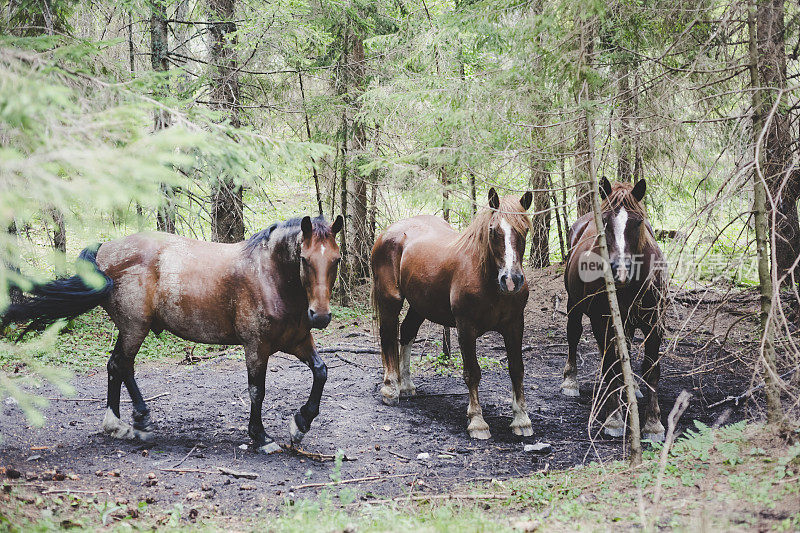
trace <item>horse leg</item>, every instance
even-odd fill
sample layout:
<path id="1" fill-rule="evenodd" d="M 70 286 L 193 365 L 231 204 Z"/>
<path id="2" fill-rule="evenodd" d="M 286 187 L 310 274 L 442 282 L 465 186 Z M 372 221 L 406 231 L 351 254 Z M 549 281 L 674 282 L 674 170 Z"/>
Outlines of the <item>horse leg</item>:
<path id="1" fill-rule="evenodd" d="M 379 319 L 379 331 L 384 372 L 383 385 L 381 389 L 382 402 L 387 405 L 397 405 L 399 402 L 400 390 L 398 336 L 399 316 L 402 305 L 402 299 L 385 299 L 377 303 Z"/>
<path id="2" fill-rule="evenodd" d="M 642 364 L 643 377 L 649 388 L 649 403 L 644 426 L 642 432 L 643 438 L 653 441 L 663 441 L 665 437 L 665 429 L 660 420 L 660 409 L 658 401 L 658 384 L 660 376 L 660 354 L 659 354 L 663 333 L 660 327 L 656 325 L 647 327 L 642 331 L 645 335 L 644 356 Z"/>
<path id="3" fill-rule="evenodd" d="M 248 427 L 248 434 L 253 440 L 255 449 L 258 453 L 269 454 L 279 451 L 281 449 L 276 442 L 266 434 L 262 419 L 262 408 L 265 395 L 265 380 L 269 357 L 272 351 L 265 346 L 248 344 L 245 348 L 245 356 L 248 378 L 248 390 L 251 403 Z"/>
<path id="4" fill-rule="evenodd" d="M 574 305 L 568 304 L 567 334 L 568 346 L 568 355 L 563 372 L 564 380 L 561 386 L 561 393 L 567 396 L 574 397 L 579 396 L 579 385 L 577 379 L 577 363 L 576 361 L 577 349 L 583 330 L 582 319 L 583 313 Z"/>
<path id="5" fill-rule="evenodd" d="M 602 361 L 602 380 L 607 386 L 605 403 L 607 416 L 602 428 L 605 434 L 612 437 L 621 437 L 624 433 L 625 425 L 619 401 L 619 396 L 621 388 L 621 366 L 617 354 L 614 334 L 612 330 L 612 323 L 609 316 L 599 316 L 591 318 L 592 330 L 601 353 Z"/>
<path id="6" fill-rule="evenodd" d="M 129 439 L 138 438 L 144 441 L 151 440 L 154 427 L 150 417 L 150 413 L 134 377 L 134 359 L 149 330 L 146 326 L 121 329 L 107 366 L 108 378 L 107 408 L 102 425 L 104 431 L 114 437 Z M 134 422 L 132 426 L 120 420 L 120 400 L 121 386 L 124 382 L 133 403 L 133 410 L 132 417 Z"/>
<path id="7" fill-rule="evenodd" d="M 462 355 L 464 371 L 464 379 L 469 391 L 469 405 L 467 411 L 468 421 L 468 432 L 470 437 L 478 439 L 487 439 L 491 437 L 489 427 L 482 415 L 482 409 L 479 403 L 478 390 L 481 377 L 481 373 L 476 354 L 476 335 L 471 327 L 464 324 L 457 324 L 459 343 Z"/>
<path id="8" fill-rule="evenodd" d="M 524 392 L 524 366 L 522 356 L 523 317 L 521 316 L 511 325 L 506 327 L 503 333 L 507 354 L 509 372 L 512 383 L 512 406 L 513 418 L 510 426 L 514 434 L 524 436 L 533 436 L 531 421 L 527 413 Z"/>
<path id="9" fill-rule="evenodd" d="M 626 321 L 624 326 L 626 337 L 626 343 L 631 362 L 631 367 L 633 367 L 633 353 L 631 349 L 632 345 L 632 340 L 635 335 L 635 326 L 631 320 Z M 634 376 L 635 395 L 637 400 L 641 400 L 643 396 L 638 383 Z"/>
<path id="10" fill-rule="evenodd" d="M 400 327 L 400 347 L 399 356 L 400 378 L 400 394 L 412 396 L 416 394 L 416 388 L 411 378 L 410 367 L 410 361 L 412 353 L 412 348 L 419 329 L 424 321 L 424 318 L 412 308 L 409 309 Z"/>
<path id="11" fill-rule="evenodd" d="M 310 394 L 308 400 L 292 418 L 290 422 L 290 436 L 292 444 L 296 444 L 300 442 L 308 431 L 313 420 L 319 413 L 320 402 L 324 386 L 327 379 L 327 368 L 317 351 L 312 336 L 309 334 L 305 341 L 299 345 L 295 351 L 295 355 L 311 369 L 313 376 L 313 380 Z"/>

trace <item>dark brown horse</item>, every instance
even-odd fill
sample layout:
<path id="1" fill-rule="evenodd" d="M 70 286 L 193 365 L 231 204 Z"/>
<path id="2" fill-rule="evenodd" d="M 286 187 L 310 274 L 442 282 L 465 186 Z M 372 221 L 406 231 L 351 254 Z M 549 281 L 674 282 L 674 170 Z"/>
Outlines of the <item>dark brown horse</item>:
<path id="1" fill-rule="evenodd" d="M 641 330 L 645 338 L 642 374 L 649 390 L 649 403 L 642 432 L 644 439 L 663 440 L 664 434 L 658 401 L 658 384 L 660 373 L 659 350 L 663 335 L 662 319 L 666 281 L 664 257 L 654 238 L 642 201 L 646 191 L 646 183 L 642 179 L 633 186 L 627 183 L 610 184 L 606 178 L 601 181 L 602 215 L 609 253 L 610 267 L 613 273 L 628 346 L 636 328 Z M 561 391 L 568 396 L 579 396 L 576 360 L 577 347 L 582 333 L 582 316 L 588 315 L 592 330 L 602 354 L 603 379 L 608 387 L 608 415 L 604 424 L 604 432 L 611 436 L 622 436 L 624 429 L 624 422 L 619 404 L 619 391 L 622 387 L 621 366 L 616 350 L 597 238 L 598 234 L 593 215 L 589 213 L 578 219 L 569 231 L 570 249 L 566 264 L 565 283 L 568 295 L 568 311 L 567 334 L 569 348 Z"/>
<path id="2" fill-rule="evenodd" d="M 489 192 L 489 209 L 479 213 L 469 227 L 459 234 L 443 219 L 432 216 L 419 216 L 394 223 L 378 238 L 372 250 L 373 300 L 379 324 L 382 357 L 385 373 L 381 392 L 383 403 L 397 405 L 400 394 L 414 395 L 416 390 L 410 375 L 410 359 L 413 342 L 424 319 L 449 327 L 456 327 L 463 360 L 465 382 L 469 388 L 468 431 L 472 438 L 486 439 L 490 437 L 489 427 L 484 420 L 478 397 L 478 389 L 481 373 L 476 354 L 476 338 L 489 330 L 503 334 L 507 352 L 510 377 L 513 385 L 512 408 L 514 416 L 511 427 L 516 435 L 532 435 L 531 423 L 526 410 L 523 387 L 524 370 L 521 351 L 523 327 L 523 313 L 528 297 L 528 289 L 521 263 L 530 222 L 527 212 L 533 196 L 529 191 L 519 199 L 506 197 L 501 200 L 492 188 Z M 399 317 L 404 299 L 409 302 L 409 310 L 399 329 L 399 351 L 398 346 Z"/>
<path id="3" fill-rule="evenodd" d="M 261 418 L 268 358 L 278 350 L 293 354 L 310 367 L 314 379 L 308 401 L 290 421 L 290 436 L 295 443 L 302 439 L 319 411 L 319 403 L 328 372 L 316 349 L 310 328 L 325 328 L 331 320 L 329 302 L 341 255 L 334 236 L 344 225 L 340 215 L 331 227 L 321 218 L 306 217 L 275 224 L 238 244 L 209 243 L 163 233 L 141 233 L 105 243 L 96 250 L 85 250 L 82 255 L 104 279 L 99 288 L 87 285 L 83 278 L 77 276 L 35 288 L 22 303 L 10 306 L 3 315 L 3 322 L 75 316 L 101 304 L 120 331 L 108 365 L 108 397 L 103 429 L 114 437 L 149 439 L 153 428 L 148 408 L 134 378 L 134 358 L 148 333 L 167 330 L 184 339 L 196 342 L 244 346 L 251 404 L 249 431 L 257 450 L 266 453 L 279 449 L 276 443 L 267 436 Z M 120 390 L 124 382 L 133 402 L 133 426 L 120 420 Z"/>

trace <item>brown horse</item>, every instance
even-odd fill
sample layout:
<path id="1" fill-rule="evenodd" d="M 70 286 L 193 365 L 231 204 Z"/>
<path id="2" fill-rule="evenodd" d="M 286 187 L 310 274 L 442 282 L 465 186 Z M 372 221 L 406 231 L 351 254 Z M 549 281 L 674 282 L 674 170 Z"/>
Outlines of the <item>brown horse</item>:
<path id="1" fill-rule="evenodd" d="M 419 216 L 394 223 L 378 238 L 372 250 L 373 300 L 379 324 L 382 357 L 385 373 L 381 392 L 383 403 L 397 405 L 400 394 L 414 395 L 416 390 L 410 375 L 410 359 L 413 342 L 424 319 L 449 327 L 456 327 L 463 360 L 465 382 L 469 388 L 468 431 L 472 438 L 486 439 L 490 437 L 489 427 L 484 420 L 478 398 L 478 387 L 481 375 L 476 355 L 476 338 L 489 330 L 503 334 L 508 357 L 509 372 L 513 386 L 512 408 L 514 415 L 511 427 L 516 435 L 532 435 L 531 423 L 526 410 L 523 387 L 524 369 L 522 359 L 523 312 L 528 298 L 528 289 L 521 263 L 530 222 L 526 212 L 533 199 L 529 191 L 519 199 L 506 197 L 501 200 L 494 189 L 489 190 L 489 210 L 483 210 L 460 235 L 439 217 Z M 404 300 L 408 300 L 410 308 L 399 330 L 399 352 L 398 347 L 399 317 Z"/>
<path id="2" fill-rule="evenodd" d="M 627 183 L 616 183 L 612 186 L 605 177 L 601 183 L 602 215 L 609 254 L 610 265 L 616 284 L 616 292 L 629 346 L 635 330 L 640 329 L 645 337 L 642 375 L 649 388 L 649 403 L 642 433 L 644 438 L 652 440 L 664 440 L 664 428 L 660 420 L 660 410 L 658 400 L 658 384 L 660 373 L 659 350 L 663 335 L 662 320 L 666 279 L 664 257 L 654 238 L 642 201 L 646 191 L 646 183 L 642 179 L 633 186 Z M 604 424 L 605 434 L 617 437 L 623 435 L 624 423 L 619 403 L 619 391 L 622 387 L 621 364 L 617 355 L 598 244 L 598 232 L 590 212 L 579 218 L 571 228 L 569 234 L 570 249 L 565 270 L 565 284 L 568 295 L 567 335 L 569 348 L 561 391 L 568 396 L 579 396 L 576 359 L 577 348 L 582 332 L 582 316 L 587 315 L 590 319 L 592 330 L 602 354 L 603 377 L 611 392 L 608 401 L 608 415 Z"/>
<path id="3" fill-rule="evenodd" d="M 341 255 L 334 236 L 344 225 L 340 215 L 331 227 L 321 218 L 305 217 L 278 223 L 238 244 L 209 243 L 163 233 L 141 233 L 102 244 L 97 250 L 86 249 L 81 255 L 104 279 L 99 288 L 89 286 L 81 276 L 54 281 L 34 289 L 23 302 L 9 307 L 3 315 L 3 322 L 75 316 L 101 304 L 120 331 L 108 364 L 108 397 L 103 429 L 116 438 L 151 438 L 153 427 L 148 408 L 134 378 L 134 358 L 148 333 L 167 330 L 184 339 L 196 342 L 244 346 L 251 404 L 249 431 L 257 450 L 266 454 L 280 448 L 266 434 L 261 417 L 268 357 L 277 351 L 292 353 L 312 369 L 313 383 L 308 401 L 290 421 L 291 441 L 300 442 L 316 415 L 328 372 L 316 350 L 310 329 L 327 327 L 331 319 L 329 302 Z M 133 426 L 120 420 L 120 390 L 124 382 L 133 402 Z"/>

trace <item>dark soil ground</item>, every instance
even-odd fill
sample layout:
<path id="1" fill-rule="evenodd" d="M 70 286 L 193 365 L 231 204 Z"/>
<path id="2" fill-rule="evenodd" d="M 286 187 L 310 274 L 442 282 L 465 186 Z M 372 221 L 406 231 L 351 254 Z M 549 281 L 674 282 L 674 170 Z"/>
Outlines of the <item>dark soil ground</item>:
<path id="1" fill-rule="evenodd" d="M 499 335 L 486 334 L 477 348 L 485 363 L 480 398 L 493 437 L 487 441 L 469 440 L 466 430 L 466 388 L 457 369 L 443 375 L 434 366 L 442 329 L 426 323 L 421 331 L 412 362 L 418 395 L 391 408 L 381 404 L 378 390 L 382 372 L 379 354 L 325 353 L 329 375 L 319 415 L 301 446 L 305 451 L 329 456 L 343 449 L 347 459 L 341 466 L 341 479 L 381 477 L 346 485 L 362 498 L 393 496 L 410 491 L 450 491 L 459 483 L 519 476 L 546 469 L 562 469 L 594 461 L 621 458 L 625 449 L 621 440 L 598 437 L 599 424 L 588 425 L 597 378 L 597 348 L 587 326 L 579 350 L 581 398 L 566 398 L 558 392 L 566 349 L 563 287 L 560 274 L 556 267 L 530 275 L 531 297 L 526 313 L 525 390 L 535 436 L 522 439 L 511 434 L 510 385 Z M 100 431 L 105 402 L 52 400 L 44 412 L 46 420 L 44 427 L 31 429 L 18 406 L 8 402 L 0 407 L 0 466 L 16 468 L 33 488 L 95 492 L 100 497 L 153 502 L 168 508 L 178 502 L 201 513 L 250 514 L 260 509 L 276 509 L 288 498 L 312 497 L 325 489 L 300 485 L 330 482 L 334 462 L 289 451 L 263 456 L 242 447 L 250 442 L 246 429 L 249 408 L 245 368 L 239 348 L 233 348 L 223 355 L 189 365 L 174 360 L 138 365 L 137 376 L 145 397 L 163 395 L 149 402 L 158 428 L 153 443 L 114 440 Z M 730 309 L 697 305 L 698 294 L 685 294 L 671 306 L 668 318 L 670 342 L 665 341 L 660 397 L 663 421 L 683 388 L 696 395 L 681 422 L 682 430 L 697 420 L 712 425 L 732 403 L 709 408 L 714 403 L 749 389 L 751 379 L 744 361 L 753 351 L 749 335 L 755 316 L 755 298 L 744 292 Z M 303 404 L 311 387 L 310 371 L 291 357 L 279 353 L 270 360 L 264 414 L 266 431 L 280 442 L 287 443 L 290 416 Z M 368 318 L 334 322 L 318 342 L 323 347 L 376 348 Z M 80 399 L 105 398 L 106 369 L 94 372 L 75 376 L 74 383 Z M 524 443 L 549 442 L 554 451 L 546 457 L 524 452 Z M 217 467 L 257 473 L 257 479 L 239 479 L 217 472 Z M 737 420 L 747 415 L 742 405 L 727 414 Z M 62 395 L 46 387 L 38 392 L 52 398 Z M 54 471 L 66 474 L 66 479 L 51 481 Z M 123 404 L 123 418 L 129 419 L 129 404 Z M 427 461 L 416 457 L 423 451 L 431 455 Z M 729 326 L 737 327 L 726 337 Z"/>

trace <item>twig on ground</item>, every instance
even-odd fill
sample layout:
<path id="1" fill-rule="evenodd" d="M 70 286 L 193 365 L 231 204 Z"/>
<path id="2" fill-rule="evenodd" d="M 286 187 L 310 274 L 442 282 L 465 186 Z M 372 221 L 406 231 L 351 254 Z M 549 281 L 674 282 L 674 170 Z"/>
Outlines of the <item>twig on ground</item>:
<path id="1" fill-rule="evenodd" d="M 376 475 L 372 476 L 368 476 L 337 481 L 338 482 L 314 483 L 310 483 L 294 486 L 289 489 L 293 491 L 307 488 L 322 487 L 333 486 L 350 483 L 363 482 L 380 481 L 392 478 L 414 476 L 419 475 L 416 473 L 409 473 L 405 474 L 398 474 L 382 476 Z"/>
<path id="2" fill-rule="evenodd" d="M 409 462 L 413 460 L 412 459 L 408 457 L 393 451 L 387 449 L 386 452 L 394 456 Z"/>
<path id="3" fill-rule="evenodd" d="M 676 425 L 681 416 L 688 407 L 692 395 L 684 389 L 679 395 L 671 411 L 668 416 L 668 428 L 663 448 L 662 449 L 659 464 L 659 469 L 654 491 L 653 499 L 653 503 L 657 505 L 661 497 L 662 487 L 669 451 L 674 441 Z"/>
<path id="4" fill-rule="evenodd" d="M 728 402 L 733 401 L 735 406 L 738 406 L 739 402 L 764 386 L 762 382 L 761 384 L 752 387 L 741 394 L 737 396 L 728 396 L 722 400 L 708 406 L 707 409 L 711 409 L 718 406 Z M 798 370 L 798 368 L 795 368 L 779 376 L 779 379 L 782 379 Z"/>
<path id="5" fill-rule="evenodd" d="M 40 493 L 44 495 L 49 494 L 65 493 L 76 494 L 97 494 L 101 493 L 110 494 L 107 490 L 82 490 L 60 489 L 54 489 L 52 488 Z"/>
<path id="6" fill-rule="evenodd" d="M 319 353 L 329 353 L 344 352 L 356 354 L 380 354 L 380 350 L 375 348 L 367 347 L 358 347 L 336 346 L 332 346 L 334 347 L 320 348 L 316 351 Z"/>
<path id="7" fill-rule="evenodd" d="M 213 474 L 217 474 L 220 472 L 215 471 L 199 469 L 190 469 L 168 468 L 162 468 L 158 471 L 177 473 L 198 473 Z"/>
<path id="8" fill-rule="evenodd" d="M 197 447 L 196 443 L 191 450 L 177 463 L 173 466 L 173 468 L 177 468 L 194 452 Z"/>
<path id="9" fill-rule="evenodd" d="M 482 500 L 506 500 L 515 497 L 511 494 L 438 494 L 416 495 L 402 496 L 390 499 L 378 500 L 369 500 L 365 503 L 374 504 L 380 504 L 404 501 L 417 501 L 440 500 L 455 500 L 459 499 Z"/>
<path id="10" fill-rule="evenodd" d="M 260 475 L 254 472 L 238 471 L 226 468 L 227 467 L 216 467 L 222 474 L 229 475 L 236 478 L 255 479 Z"/>
<path id="11" fill-rule="evenodd" d="M 284 444 L 280 444 L 281 448 L 298 455 L 301 455 L 315 461 L 321 462 L 332 461 L 337 457 L 334 455 L 307 451 L 291 445 Z M 342 461 L 355 461 L 356 459 L 343 454 Z"/>
<path id="12" fill-rule="evenodd" d="M 48 397 L 47 400 L 50 401 L 64 401 L 87 402 L 101 402 L 106 401 L 106 398 L 76 398 L 54 397 Z M 143 399 L 146 403 L 162 397 L 171 395 L 171 392 L 164 392 L 148 398 Z M 126 403 L 131 403 L 131 399 L 122 399 L 121 402 Z"/>

